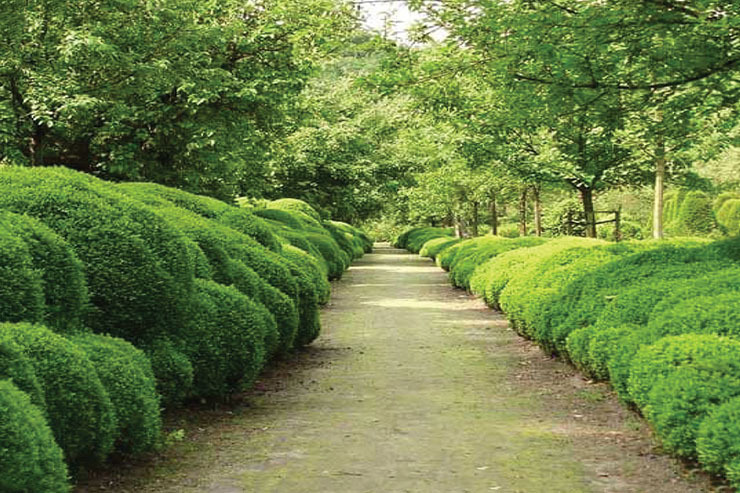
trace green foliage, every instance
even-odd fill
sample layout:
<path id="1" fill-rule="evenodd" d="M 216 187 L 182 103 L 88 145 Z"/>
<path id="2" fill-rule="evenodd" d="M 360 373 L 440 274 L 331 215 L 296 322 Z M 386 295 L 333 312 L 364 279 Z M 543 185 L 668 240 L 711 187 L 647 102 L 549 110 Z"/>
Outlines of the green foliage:
<path id="1" fill-rule="evenodd" d="M 470 283 L 472 292 L 483 297 L 489 306 L 500 308 L 500 296 L 510 281 L 519 275 L 537 269 L 537 264 L 545 259 L 562 251 L 579 246 L 586 246 L 599 243 L 594 241 L 580 238 L 565 237 L 551 240 L 542 245 L 510 251 L 497 256 L 481 264 L 475 271 Z M 451 246 L 445 253 L 453 248 Z"/>
<path id="2" fill-rule="evenodd" d="M 573 198 L 569 198 L 561 201 L 547 208 L 543 218 L 543 222 L 545 230 L 549 235 L 556 236 L 585 236 L 586 232 L 586 221 L 582 205 L 579 201 Z"/>
<path id="3" fill-rule="evenodd" d="M 729 234 L 734 236 L 740 234 L 740 199 L 730 199 L 724 201 L 716 213 L 718 222 L 723 229 Z"/>
<path id="4" fill-rule="evenodd" d="M 310 205 L 306 202 L 298 199 L 288 198 L 283 198 L 281 199 L 275 200 L 269 203 L 269 208 L 292 212 L 300 214 L 304 220 L 312 226 L 320 226 L 322 218 L 318 212 Z M 306 215 L 311 219 L 304 219 Z"/>
<path id="5" fill-rule="evenodd" d="M 704 468 L 715 474 L 726 473 L 732 487 L 736 488 L 740 487 L 740 478 L 737 474 L 740 469 L 740 397 L 736 397 L 713 409 L 700 425 L 697 435 L 696 442 L 697 455 Z"/>
<path id="6" fill-rule="evenodd" d="M 4 321 L 15 322 L 26 320 L 33 321 L 42 321 L 45 309 L 43 287 L 40 272 L 34 269 L 34 263 L 28 247 L 23 240 L 5 229 L 0 229 L 0 251 L 4 252 L 0 259 L 0 277 L 3 281 L 0 285 L 0 320 Z"/>
<path id="7" fill-rule="evenodd" d="M 247 387 L 253 382 L 265 363 L 265 333 L 270 328 L 255 304 L 235 288 L 221 285 L 212 281 L 196 280 L 198 290 L 197 307 L 195 314 L 184 340 L 184 350 L 193 366 L 194 383 L 193 388 L 193 395 L 200 398 L 216 399 Z"/>
<path id="8" fill-rule="evenodd" d="M 512 239 L 508 239 L 492 236 L 485 236 L 468 241 L 463 244 L 450 267 L 450 279 L 454 286 L 470 289 L 470 280 L 478 266 L 491 258 L 507 251 L 540 245 L 547 240 L 537 237 L 527 237 Z"/>
<path id="9" fill-rule="evenodd" d="M 154 181 L 223 198 L 248 189 L 258 193 L 265 190 L 267 171 L 264 165 L 272 141 L 283 134 L 295 115 L 295 106 L 319 54 L 331 49 L 355 23 L 352 9 L 330 0 L 263 2 L 257 5 L 228 0 L 217 2 L 166 2 L 150 10 L 135 2 L 113 2 L 89 8 L 87 2 L 71 12 L 65 3 L 4 3 L 0 12 L 5 49 L 0 60 L 9 75 L 0 81 L 0 161 L 36 166 L 62 165 L 118 180 L 141 180 Z"/>
<path id="10" fill-rule="evenodd" d="M 68 242 L 84 265 L 92 307 L 86 321 L 93 330 L 112 334 L 136 342 L 164 334 L 176 334 L 188 318 L 192 293 L 194 270 L 191 254 L 182 234 L 168 225 L 149 208 L 119 193 L 111 186 L 93 177 L 62 168 L 23 168 L 5 167 L 0 170 L 0 207 L 38 218 Z"/>
<path id="11" fill-rule="evenodd" d="M 322 305 L 328 303 L 331 292 L 331 287 L 328 281 L 326 272 L 318 259 L 302 250 L 291 245 L 284 245 L 282 255 L 300 270 L 309 276 L 313 289 L 316 293 L 318 303 Z"/>
<path id="12" fill-rule="evenodd" d="M 449 247 L 463 240 L 462 239 L 443 236 L 426 241 L 419 252 L 420 256 L 430 258 L 434 260 L 439 254 Z"/>
<path id="13" fill-rule="evenodd" d="M 44 295 L 44 323 L 58 331 L 72 331 L 80 329 L 88 301 L 88 294 L 82 265 L 68 243 L 38 220 L 28 216 L 22 216 L 7 212 L 0 212 L 0 228 L 23 239 L 27 246 L 31 256 L 34 270 L 40 273 Z M 32 316 L 24 320 L 35 320 Z"/>
<path id="14" fill-rule="evenodd" d="M 39 325 L 21 324 L 0 324 L 0 339 L 13 341 L 21 348 L 31 363 L 43 389 L 46 406 L 46 414 L 55 439 L 64 452 L 67 462 L 71 467 L 101 464 L 111 451 L 116 437 L 117 424 L 113 406 L 93 364 L 83 350 L 64 338 Z"/>
<path id="15" fill-rule="evenodd" d="M 711 198 L 702 192 L 693 191 L 686 194 L 678 209 L 677 213 L 676 220 L 669 225 L 674 234 L 691 235 L 709 235 L 716 227 L 716 222 L 713 211 Z"/>
<path id="16" fill-rule="evenodd" d="M 164 408 L 169 410 L 178 407 L 193 391 L 194 369 L 184 350 L 180 348 L 181 344 L 177 344 L 166 338 L 161 338 L 154 341 L 149 342 L 142 348 L 150 360 L 155 380 L 156 389 L 161 397 L 161 403 Z"/>
<path id="17" fill-rule="evenodd" d="M 340 279 L 349 264 L 349 258 L 339 247 L 336 242 L 329 236 L 325 234 L 310 232 L 304 233 L 304 238 L 308 241 L 319 251 L 325 262 L 328 268 L 328 275 L 330 280 Z"/>
<path id="18" fill-rule="evenodd" d="M 451 237 L 454 231 L 450 228 L 424 227 L 417 227 L 404 232 L 394 239 L 392 245 L 397 248 L 407 249 L 414 253 L 418 253 L 426 242 L 432 239 L 442 237 Z"/>
<path id="19" fill-rule="evenodd" d="M 124 340 L 97 334 L 76 335 L 71 339 L 73 343 L 82 349 L 93 364 L 97 373 L 111 400 L 115 414 L 117 424 L 115 449 L 126 454 L 139 454 L 152 450 L 158 442 L 161 430 L 160 400 L 155 388 L 155 380 L 150 361 L 143 352 Z"/>
<path id="20" fill-rule="evenodd" d="M 693 457 L 696 451 L 696 436 L 701 422 L 714 407 L 740 394 L 740 342 L 714 335 L 686 335 L 665 337 L 653 345 L 642 348 L 633 360 L 629 380 L 629 390 L 633 398 L 653 425 L 665 447 L 680 456 Z"/>
<path id="21" fill-rule="evenodd" d="M 9 493 L 41 492 L 48 493 L 67 493 L 71 490 L 67 477 L 67 470 L 60 447 L 56 443 L 42 412 L 32 403 L 27 395 L 21 391 L 9 380 L 0 380 L 0 456 L 0 490 Z"/>
<path id="22" fill-rule="evenodd" d="M 42 386 L 37 377 L 33 366 L 28 357 L 24 354 L 23 349 L 9 338 L 0 339 L 0 379 L 13 381 L 12 383 L 28 395 L 32 403 L 41 409 L 45 409 L 46 405 Z"/>

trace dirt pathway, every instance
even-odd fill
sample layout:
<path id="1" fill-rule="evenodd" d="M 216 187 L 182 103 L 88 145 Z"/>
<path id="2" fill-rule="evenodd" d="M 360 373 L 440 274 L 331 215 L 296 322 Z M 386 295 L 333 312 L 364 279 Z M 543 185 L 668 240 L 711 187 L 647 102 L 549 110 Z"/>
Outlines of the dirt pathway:
<path id="1" fill-rule="evenodd" d="M 88 483 L 77 491 L 259 493 L 527 492 L 710 492 L 706 478 L 688 478 L 678 465 L 657 453 L 641 422 L 617 404 L 604 387 L 587 383 L 565 365 L 548 358 L 508 330 L 504 319 L 464 293 L 450 288 L 443 273 L 429 261 L 384 246 L 354 265 L 341 282 L 335 283 L 332 303 L 323 313 L 324 334 L 306 354 L 269 372 L 243 405 L 224 410 L 204 411 L 183 423 L 188 438 L 158 459 Z"/>

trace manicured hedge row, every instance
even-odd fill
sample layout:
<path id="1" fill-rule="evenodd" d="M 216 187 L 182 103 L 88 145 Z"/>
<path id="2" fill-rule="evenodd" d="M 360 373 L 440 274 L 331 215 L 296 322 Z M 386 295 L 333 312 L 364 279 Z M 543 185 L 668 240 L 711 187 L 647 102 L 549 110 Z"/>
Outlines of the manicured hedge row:
<path id="1" fill-rule="evenodd" d="M 452 283 L 483 297 L 490 306 L 501 308 L 519 334 L 534 340 L 545 350 L 571 361 L 592 378 L 610 381 L 620 398 L 636 407 L 648 421 L 667 450 L 686 459 L 698 459 L 707 470 L 725 475 L 734 487 L 740 488 L 740 428 L 737 424 L 740 414 L 740 238 L 711 242 L 695 239 L 612 243 L 578 238 L 557 238 L 538 245 L 524 244 L 508 251 L 500 251 L 509 239 L 482 237 L 459 242 L 431 240 L 429 249 L 442 245 L 435 253 L 438 264 L 449 270 Z M 675 214 L 683 218 L 706 208 L 700 196 L 688 196 L 677 202 Z"/>
<path id="2" fill-rule="evenodd" d="M 453 228 L 423 227 L 413 228 L 399 235 L 391 244 L 397 248 L 407 249 L 417 254 L 426 242 L 434 238 L 447 237 L 452 237 L 454 233 Z"/>
<path id="3" fill-rule="evenodd" d="M 318 305 L 329 301 L 329 278 L 339 278 L 352 260 L 371 250 L 372 243 L 366 235 L 348 224 L 324 220 L 307 204 L 293 199 L 269 204 L 283 222 L 261 218 L 251 210 L 154 184 L 112 184 L 68 169 L 1 167 L 0 172 L 0 275 L 4 281 L 0 285 L 0 491 L 68 491 L 67 467 L 73 476 L 83 468 L 95 467 L 112 455 L 137 455 L 156 449 L 161 443 L 161 410 L 175 408 L 188 399 L 219 399 L 250 387 L 271 357 L 288 357 L 291 351 L 313 341 L 320 332 Z"/>

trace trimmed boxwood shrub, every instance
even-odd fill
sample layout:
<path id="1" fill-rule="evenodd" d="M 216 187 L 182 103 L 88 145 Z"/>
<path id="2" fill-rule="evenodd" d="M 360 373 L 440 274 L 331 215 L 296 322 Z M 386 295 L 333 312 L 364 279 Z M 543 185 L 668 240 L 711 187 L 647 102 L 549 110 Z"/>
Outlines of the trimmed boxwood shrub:
<path id="1" fill-rule="evenodd" d="M 450 275 L 453 284 L 458 287 L 470 289 L 470 280 L 476 269 L 487 260 L 507 251 L 540 245 L 548 240 L 537 237 L 527 237 L 512 239 L 506 239 L 495 237 L 484 237 L 472 241 L 480 240 L 477 247 L 468 251 L 462 250 L 459 252 L 451 266 Z"/>
<path id="2" fill-rule="evenodd" d="M 31 217 L 3 211 L 0 214 L 0 229 L 8 231 L 22 239 L 26 244 L 32 259 L 33 267 L 41 276 L 45 303 L 43 321 L 57 331 L 67 332 L 80 329 L 88 301 L 88 295 L 82 263 L 77 257 L 68 243 L 41 222 Z"/>
<path id="3" fill-rule="evenodd" d="M 21 238 L 4 229 L 0 229 L 0 249 L 3 253 L 0 257 L 0 308 L 0 321 L 15 322 L 26 320 L 37 322 L 42 321 L 45 311 L 43 287 L 40 272 L 34 269 L 33 260 L 28 247 Z"/>
<path id="4" fill-rule="evenodd" d="M 530 315 L 525 315 L 526 322 L 536 334 L 534 339 L 558 352 L 564 352 L 567 335 L 573 329 L 594 324 L 603 310 L 629 286 L 649 279 L 654 282 L 695 277 L 707 272 L 715 271 L 729 265 L 726 259 L 721 259 L 704 248 L 705 243 L 680 240 L 671 242 L 627 242 L 593 249 L 588 256 L 578 259 L 562 272 L 564 276 L 560 282 L 554 282 L 549 273 L 539 277 L 536 282 L 560 285 L 551 299 L 542 302 L 545 306 L 540 310 L 536 310 L 537 303 L 528 300 Z"/>
<path id="5" fill-rule="evenodd" d="M 740 488 L 740 397 L 736 397 L 713 409 L 700 425 L 696 440 L 698 458 L 706 470 L 716 474 L 725 473 L 733 488 Z"/>
<path id="6" fill-rule="evenodd" d="M 184 349 L 194 369 L 193 396 L 201 398 L 216 399 L 249 386 L 254 380 L 263 367 L 265 359 L 264 339 L 268 325 L 254 302 L 233 287 L 221 285 L 212 281 L 197 279 L 196 284 L 198 290 L 197 309 L 186 336 Z"/>
<path id="7" fill-rule="evenodd" d="M 117 424 L 115 449 L 126 454 L 140 454 L 151 450 L 157 445 L 161 430 L 160 405 L 150 361 L 143 352 L 124 340 L 97 334 L 76 335 L 70 340 L 84 351 L 92 363 L 112 402 Z"/>
<path id="8" fill-rule="evenodd" d="M 406 249 L 417 254 L 424 244 L 431 239 L 442 237 L 452 237 L 454 233 L 453 228 L 446 228 L 424 226 L 412 228 L 403 232 L 392 241 L 392 247 Z"/>
<path id="9" fill-rule="evenodd" d="M 9 379 L 21 390 L 28 394 L 33 404 L 37 405 L 41 409 L 45 409 L 46 405 L 42 387 L 37 377 L 34 369 L 29 359 L 24 353 L 22 348 L 10 339 L 0 339 L 0 379 Z"/>
<path id="10" fill-rule="evenodd" d="M 121 186 L 124 191 L 144 201 L 171 225 L 181 231 L 198 245 L 209 262 L 213 280 L 224 285 L 233 285 L 254 301 L 264 304 L 273 316 L 281 335 L 272 330 L 266 330 L 266 342 L 269 355 L 279 349 L 285 350 L 290 348 L 299 323 L 299 314 L 296 307 L 297 283 L 286 262 L 277 254 L 267 249 L 248 236 L 215 221 L 185 209 L 175 206 L 161 196 L 151 192 L 159 190 L 134 184 Z M 259 269 L 261 277 L 252 269 Z"/>
<path id="11" fill-rule="evenodd" d="M 70 467 L 101 464 L 112 450 L 117 426 L 112 403 L 91 362 L 84 351 L 66 339 L 43 326 L 26 323 L 13 324 L 0 324 L 0 340 L 9 339 L 19 345 L 31 363 L 43 389 L 48 420 L 57 442 L 62 449 Z"/>
<path id="12" fill-rule="evenodd" d="M 430 258 L 434 260 L 443 250 L 463 240 L 461 238 L 445 237 L 438 237 L 430 240 L 424 243 L 419 253 L 420 256 Z"/>
<path id="13" fill-rule="evenodd" d="M 266 209 L 253 209 L 253 213 L 257 216 L 272 221 L 277 222 L 290 229 L 299 231 L 304 230 L 305 226 L 301 220 L 293 214 L 285 210 L 268 208 Z"/>
<path id="14" fill-rule="evenodd" d="M 315 247 L 319 250 L 328 267 L 328 276 L 330 280 L 336 280 L 341 278 L 345 270 L 349 265 L 349 258 L 338 246 L 336 242 L 330 236 L 322 234 L 309 232 L 305 234 L 305 238 Z"/>
<path id="15" fill-rule="evenodd" d="M 182 234 L 170 226 L 145 205 L 117 192 L 115 187 L 91 176 L 64 168 L 31 168 L 1 167 L 0 172 L 0 207 L 36 217 L 69 242 L 84 265 L 92 306 L 86 321 L 97 332 L 108 332 L 134 342 L 156 337 L 163 334 L 176 333 L 187 321 L 191 304 L 194 274 L 190 252 Z"/>
<path id="16" fill-rule="evenodd" d="M 717 211 L 717 220 L 727 233 L 734 236 L 740 234 L 740 198 L 726 200 Z"/>
<path id="17" fill-rule="evenodd" d="M 288 260 L 297 266 L 300 270 L 308 275 L 311 281 L 313 288 L 317 295 L 317 300 L 319 304 L 327 304 L 331 293 L 331 287 L 321 263 L 314 257 L 302 250 L 291 245 L 284 245 L 282 255 Z"/>
<path id="18" fill-rule="evenodd" d="M 708 333 L 721 335 L 740 336 L 740 291 L 722 293 L 715 296 L 699 296 L 687 299 L 681 304 L 664 311 L 651 319 L 648 328 L 662 335 L 673 335 L 691 332 L 696 333 Z"/>
<path id="19" fill-rule="evenodd" d="M 281 199 L 275 200 L 269 203 L 269 208 L 277 209 L 302 214 L 308 216 L 320 225 L 321 219 L 320 214 L 311 205 L 304 201 L 292 198 L 283 198 Z"/>
<path id="20" fill-rule="evenodd" d="M 71 488 L 67 478 L 67 470 L 61 450 L 55 441 L 41 410 L 31 403 L 29 397 L 8 380 L 0 380 L 0 491 L 8 493 L 27 493 L 31 492 L 56 493 L 68 493 Z"/>
<path id="21" fill-rule="evenodd" d="M 142 348 L 150 360 L 155 380 L 155 384 L 157 391 L 161 397 L 161 404 L 166 410 L 178 407 L 186 398 L 192 394 L 194 374 L 193 366 L 182 348 L 183 344 L 174 342 L 167 338 L 161 338 L 154 341 L 149 342 Z"/>
<path id="22" fill-rule="evenodd" d="M 740 342 L 724 337 L 700 334 L 685 334 L 685 335 L 665 337 L 654 344 L 642 348 L 632 361 L 628 386 L 631 395 L 653 426 L 667 449 L 681 456 L 693 457 L 696 449 L 695 439 L 700 423 L 713 408 L 740 394 Z"/>
<path id="23" fill-rule="evenodd" d="M 280 245 L 278 241 L 263 221 L 253 215 L 250 210 L 238 207 L 233 204 L 228 204 L 212 197 L 198 195 L 173 188 L 151 183 L 124 183 L 117 186 L 124 192 L 148 203 L 159 200 L 163 200 L 203 217 L 217 221 L 233 229 L 249 236 L 270 250 L 279 251 Z"/>
<path id="24" fill-rule="evenodd" d="M 551 240 L 541 245 L 505 252 L 481 264 L 474 273 L 470 283 L 472 292 L 483 297 L 488 305 L 500 309 L 499 303 L 501 294 L 512 279 L 523 273 L 536 269 L 536 265 L 545 259 L 562 251 L 579 246 L 587 246 L 605 243 L 584 238 L 564 237 Z"/>

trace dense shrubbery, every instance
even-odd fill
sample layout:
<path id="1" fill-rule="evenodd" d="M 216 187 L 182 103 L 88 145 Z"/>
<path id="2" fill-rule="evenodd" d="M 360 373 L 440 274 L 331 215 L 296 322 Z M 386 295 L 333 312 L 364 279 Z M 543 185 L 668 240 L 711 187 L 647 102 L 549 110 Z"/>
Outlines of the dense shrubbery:
<path id="1" fill-rule="evenodd" d="M 616 243 L 567 237 L 555 238 L 543 244 L 488 236 L 456 242 L 442 238 L 430 241 L 424 253 L 440 246 L 434 253 L 438 264 L 449 272 L 452 283 L 483 297 L 490 306 L 502 308 L 517 332 L 536 341 L 543 349 L 568 359 L 594 379 L 609 380 L 622 400 L 633 403 L 649 421 L 666 449 L 684 458 L 698 457 L 708 470 L 726 474 L 733 485 L 740 486 L 740 449 L 736 445 L 740 430 L 740 362 L 740 239 L 711 242 L 691 239 Z M 677 193 L 667 208 L 677 224 L 692 223 L 691 228 L 712 228 L 705 195 Z M 734 197 L 724 197 L 721 207 L 733 203 Z"/>
<path id="2" fill-rule="evenodd" d="M 250 387 L 268 360 L 311 342 L 320 332 L 318 305 L 329 301 L 329 278 L 339 278 L 352 260 L 372 249 L 372 242 L 364 233 L 345 223 L 325 221 L 307 204 L 296 200 L 276 201 L 257 211 L 157 185 L 138 183 L 115 185 L 64 168 L 33 169 L 0 168 L 0 275 L 0 385 L 0 450 L 12 450 L 16 458 L 0 453 L 0 488 L 4 491 L 67 491 L 65 459 L 73 472 L 102 463 L 112 452 L 133 456 L 154 449 L 161 441 L 161 408 L 172 409 L 188 399 L 218 399 Z"/>
<path id="3" fill-rule="evenodd" d="M 28 396 L 13 385 L 12 381 L 0 379 L 0 442 L 2 453 L 0 453 L 0 491 L 11 493 L 41 492 L 48 493 L 66 493 L 71 490 L 67 478 L 67 470 L 61 450 L 55 441 L 41 410 L 32 404 Z"/>
<path id="4" fill-rule="evenodd" d="M 112 450 L 116 434 L 116 418 L 110 398 L 99 378 L 95 368 L 83 350 L 61 336 L 42 326 L 21 323 L 0 325 L 0 340 L 10 340 L 18 345 L 29 359 L 44 392 L 45 410 L 51 428 L 57 442 L 64 452 L 67 462 L 72 466 L 96 465 L 102 462 Z"/>
<path id="5" fill-rule="evenodd" d="M 451 228 L 423 227 L 413 228 L 399 235 L 392 243 L 393 247 L 407 249 L 417 254 L 426 242 L 432 239 L 442 237 L 451 237 L 454 233 Z"/>
<path id="6" fill-rule="evenodd" d="M 419 252 L 421 256 L 430 258 L 434 260 L 444 250 L 453 245 L 462 241 L 462 238 L 457 238 L 444 236 L 429 240 L 423 245 Z"/>
<path id="7" fill-rule="evenodd" d="M 161 426 L 159 397 L 155 389 L 155 382 L 150 361 L 143 352 L 124 340 L 97 334 L 85 334 L 72 337 L 72 342 L 82 349 L 93 364 L 96 371 L 111 400 L 116 419 L 115 442 L 115 449 L 125 454 L 139 454 L 153 449 L 159 439 Z"/>

